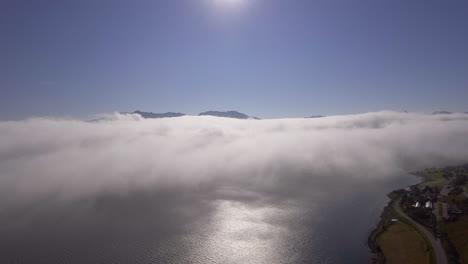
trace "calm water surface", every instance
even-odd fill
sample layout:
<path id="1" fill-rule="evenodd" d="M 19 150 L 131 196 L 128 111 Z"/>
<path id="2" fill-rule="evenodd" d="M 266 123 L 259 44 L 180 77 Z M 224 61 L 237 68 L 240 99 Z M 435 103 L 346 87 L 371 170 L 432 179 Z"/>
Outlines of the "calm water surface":
<path id="1" fill-rule="evenodd" d="M 286 183 L 277 188 L 259 189 L 235 185 L 221 185 L 208 188 L 192 188 L 138 191 L 122 194 L 111 193 L 70 201 L 66 201 L 51 197 L 25 202 L 14 203 L 0 211 L 0 263 L 219 263 L 367 263 L 368 253 L 365 243 L 368 235 L 387 200 L 385 194 L 396 188 L 401 188 L 418 181 L 415 177 L 405 175 L 391 180 L 348 180 L 341 182 L 330 182 L 326 179 L 314 180 L 292 184 Z"/>

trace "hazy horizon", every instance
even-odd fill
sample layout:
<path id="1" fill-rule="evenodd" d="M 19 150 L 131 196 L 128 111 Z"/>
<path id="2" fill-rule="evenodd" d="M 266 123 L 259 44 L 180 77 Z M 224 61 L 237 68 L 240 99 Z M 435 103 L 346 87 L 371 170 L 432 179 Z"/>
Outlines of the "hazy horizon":
<path id="1" fill-rule="evenodd" d="M 198 113 L 184 113 L 177 111 L 167 111 L 155 112 L 143 109 L 136 109 L 129 111 L 113 111 L 105 113 L 97 113 L 80 117 L 69 115 L 32 115 L 14 119 L 0 119 L 0 122 L 11 121 L 22 121 L 32 119 L 46 119 L 71 120 L 92 121 L 101 118 L 105 119 L 114 117 L 120 115 L 140 115 L 132 112 L 137 111 L 159 114 L 170 113 L 180 113 L 187 117 L 195 117 L 204 112 L 211 111 L 229 112 L 233 111 L 245 114 L 252 118 L 256 117 L 262 120 L 289 119 L 318 118 L 359 115 L 363 114 L 380 113 L 390 112 L 410 114 L 431 115 L 437 115 L 441 116 L 462 114 L 463 115 L 468 114 L 468 112 L 454 112 L 446 111 L 445 109 L 435 110 L 431 112 L 411 112 L 404 110 L 399 111 L 384 109 L 376 111 L 372 111 L 355 113 L 339 113 L 330 115 L 314 114 L 303 116 L 288 116 L 290 117 L 282 116 L 266 118 L 259 116 L 254 116 L 244 112 L 235 109 L 223 110 L 216 109 L 205 110 Z M 178 117 L 159 117 L 154 119 L 169 118 L 180 118 Z M 235 117 L 223 117 L 228 118 L 236 119 Z M 441 111 L 445 113 L 437 113 Z"/>

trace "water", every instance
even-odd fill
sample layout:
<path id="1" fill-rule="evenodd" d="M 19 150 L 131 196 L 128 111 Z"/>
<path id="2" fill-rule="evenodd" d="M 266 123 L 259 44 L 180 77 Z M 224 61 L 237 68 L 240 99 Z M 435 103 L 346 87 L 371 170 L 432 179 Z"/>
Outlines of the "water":
<path id="1" fill-rule="evenodd" d="M 253 186 L 233 184 L 223 184 L 206 188 L 169 188 L 165 190 L 142 190 L 126 193 L 110 193 L 74 200 L 61 200 L 54 196 L 31 202 L 17 202 L 0 212 L 0 263 L 227 263 L 367 263 L 368 255 L 366 243 L 367 237 L 387 200 L 385 194 L 396 188 L 402 188 L 417 181 L 415 177 L 404 175 L 390 180 L 360 179 L 325 179 L 303 180 L 265 189 L 257 189 Z"/>

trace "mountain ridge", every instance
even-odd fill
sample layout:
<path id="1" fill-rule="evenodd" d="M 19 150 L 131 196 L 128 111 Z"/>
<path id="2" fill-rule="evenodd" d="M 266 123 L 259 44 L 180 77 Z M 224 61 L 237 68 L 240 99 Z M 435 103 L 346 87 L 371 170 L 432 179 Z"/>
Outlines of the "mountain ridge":
<path id="1" fill-rule="evenodd" d="M 138 110 L 135 111 L 130 113 L 133 114 L 138 114 L 144 118 L 156 119 L 157 118 L 169 118 L 185 116 L 185 114 L 177 112 L 156 113 L 150 112 L 146 112 Z"/>
<path id="2" fill-rule="evenodd" d="M 435 111 L 431 114 L 436 115 L 442 115 L 446 114 L 445 115 L 449 114 L 453 114 L 452 112 L 441 110 L 443 111 Z"/>
<path id="3" fill-rule="evenodd" d="M 237 111 L 206 111 L 198 114 L 198 116 L 212 116 L 229 118 L 240 119 L 254 119 L 259 120 L 261 119 L 257 117 L 253 117 Z M 122 112 L 122 114 L 137 114 L 147 119 L 171 118 L 186 116 L 186 114 L 177 112 L 156 113 L 137 110 L 136 110 L 132 112 Z"/>
<path id="4" fill-rule="evenodd" d="M 254 119 L 259 120 L 259 118 L 246 115 L 246 114 L 238 112 L 239 111 L 206 111 L 201 113 L 197 115 L 200 116 L 211 116 L 222 117 L 240 119 Z"/>

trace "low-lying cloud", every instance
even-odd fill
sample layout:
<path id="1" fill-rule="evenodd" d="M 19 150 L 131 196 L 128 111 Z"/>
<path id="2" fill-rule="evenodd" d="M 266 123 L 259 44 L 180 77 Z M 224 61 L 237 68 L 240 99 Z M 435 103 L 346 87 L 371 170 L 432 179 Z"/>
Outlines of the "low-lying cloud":
<path id="1" fill-rule="evenodd" d="M 272 194 L 293 191 L 308 183 L 342 181 L 348 179 L 385 179 L 412 170 L 435 166 L 462 163 L 468 160 L 468 115 L 456 114 L 443 116 L 393 112 L 378 112 L 362 114 L 311 119 L 239 120 L 225 118 L 190 116 L 166 119 L 143 119 L 137 115 L 109 115 L 95 122 L 42 118 L 10 122 L 0 122 L 0 193 L 10 201 L 21 201 L 49 196 L 65 199 L 81 198 L 101 193 L 123 194 L 140 190 L 167 190 L 211 192 L 221 196 L 236 199 L 247 199 L 260 193 Z"/>

